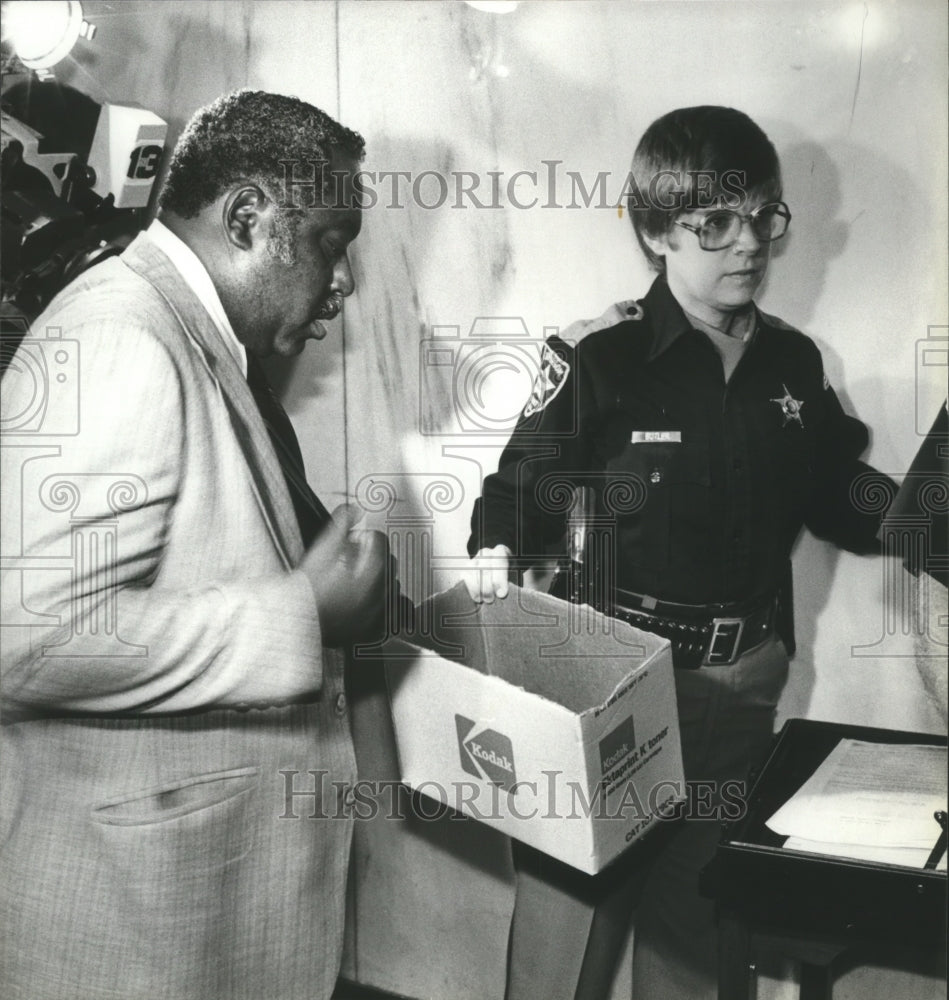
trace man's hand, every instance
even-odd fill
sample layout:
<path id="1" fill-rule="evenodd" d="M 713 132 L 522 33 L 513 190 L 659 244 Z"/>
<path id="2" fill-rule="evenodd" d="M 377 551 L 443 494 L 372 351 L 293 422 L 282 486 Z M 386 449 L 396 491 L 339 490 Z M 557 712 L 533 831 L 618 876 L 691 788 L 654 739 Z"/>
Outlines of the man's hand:
<path id="1" fill-rule="evenodd" d="M 491 548 L 483 548 L 476 553 L 469 568 L 463 576 L 464 581 L 471 597 L 476 603 L 492 603 L 496 597 L 505 598 L 508 593 L 508 576 L 512 551 L 505 545 L 501 544 Z"/>
<path id="2" fill-rule="evenodd" d="M 372 642 L 382 638 L 385 625 L 385 603 L 387 580 L 393 575 L 386 536 L 378 531 L 353 530 L 356 516 L 345 508 L 343 513 L 335 512 L 332 525 L 325 529 L 304 556 L 300 568 L 307 576 L 313 590 L 318 610 L 323 644 L 330 647 L 347 646 L 357 642 Z"/>

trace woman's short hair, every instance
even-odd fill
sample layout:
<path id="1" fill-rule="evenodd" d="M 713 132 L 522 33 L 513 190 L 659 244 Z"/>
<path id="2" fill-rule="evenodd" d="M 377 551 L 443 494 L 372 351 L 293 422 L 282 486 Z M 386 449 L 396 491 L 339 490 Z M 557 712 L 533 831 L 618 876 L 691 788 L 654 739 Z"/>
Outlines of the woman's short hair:
<path id="1" fill-rule="evenodd" d="M 636 149 L 627 186 L 627 204 L 638 242 L 652 267 L 661 273 L 665 270 L 664 259 L 651 251 L 643 236 L 657 237 L 666 233 L 681 214 L 703 208 L 724 207 L 737 208 L 750 197 L 762 196 L 769 200 L 780 200 L 782 192 L 780 165 L 775 148 L 762 129 L 743 112 L 723 106 L 697 106 L 673 110 L 657 119 L 646 129 Z"/>

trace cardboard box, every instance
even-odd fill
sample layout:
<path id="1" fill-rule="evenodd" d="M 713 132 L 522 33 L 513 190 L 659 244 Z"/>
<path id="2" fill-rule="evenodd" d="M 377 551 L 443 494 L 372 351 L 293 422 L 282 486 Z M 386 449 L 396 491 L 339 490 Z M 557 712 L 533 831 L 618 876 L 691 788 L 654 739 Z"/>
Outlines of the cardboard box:
<path id="1" fill-rule="evenodd" d="M 512 587 L 507 599 L 476 606 L 461 584 L 421 606 L 419 646 L 397 641 L 387 646 L 386 667 L 402 780 L 417 791 L 587 873 L 597 873 L 635 841 L 685 794 L 671 654 L 667 641 L 597 613 L 544 594 Z"/>

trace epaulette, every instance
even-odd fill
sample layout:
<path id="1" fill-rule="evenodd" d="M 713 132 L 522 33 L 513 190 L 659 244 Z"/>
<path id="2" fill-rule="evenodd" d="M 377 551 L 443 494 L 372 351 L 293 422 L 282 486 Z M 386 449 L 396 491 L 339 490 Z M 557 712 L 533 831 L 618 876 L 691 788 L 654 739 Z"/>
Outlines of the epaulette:
<path id="1" fill-rule="evenodd" d="M 628 320 L 639 320 L 643 318 L 644 314 L 642 307 L 637 300 L 626 300 L 611 305 L 598 319 L 586 320 L 579 320 L 572 323 L 560 333 L 560 338 L 569 343 L 576 343 L 593 333 L 606 329 Z"/>
<path id="2" fill-rule="evenodd" d="M 823 359 L 819 348 L 803 332 L 789 324 L 780 318 L 763 312 L 759 310 L 759 317 L 769 325 L 777 329 L 793 333 L 803 338 L 809 342 L 819 361 L 822 377 L 822 381 L 823 389 L 826 391 L 832 388 L 831 384 L 827 375 L 823 368 Z"/>
<path id="3" fill-rule="evenodd" d="M 783 330 L 796 333 L 801 333 L 801 331 L 780 318 L 770 314 L 765 313 L 759 310 L 760 318 L 773 327 Z"/>

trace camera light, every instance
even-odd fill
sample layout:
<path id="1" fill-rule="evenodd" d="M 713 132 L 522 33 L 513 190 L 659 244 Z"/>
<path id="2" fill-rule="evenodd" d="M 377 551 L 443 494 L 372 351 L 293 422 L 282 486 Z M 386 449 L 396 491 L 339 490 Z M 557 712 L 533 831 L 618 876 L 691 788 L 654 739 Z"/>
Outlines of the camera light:
<path id="1" fill-rule="evenodd" d="M 4 40 L 9 41 L 18 57 L 27 68 L 35 70 L 48 69 L 63 59 L 72 49 L 80 35 L 91 38 L 95 30 L 83 20 L 82 8 L 79 0 L 10 0 L 4 6 Z"/>

